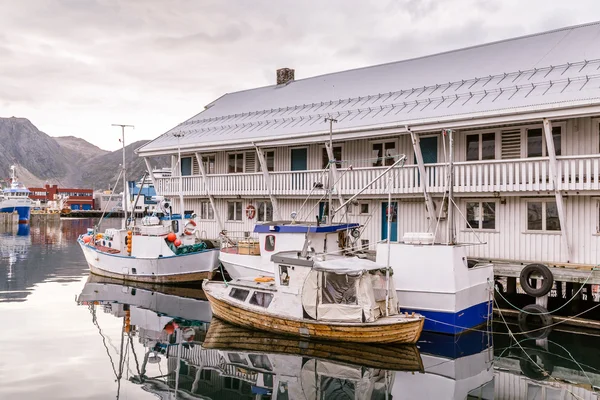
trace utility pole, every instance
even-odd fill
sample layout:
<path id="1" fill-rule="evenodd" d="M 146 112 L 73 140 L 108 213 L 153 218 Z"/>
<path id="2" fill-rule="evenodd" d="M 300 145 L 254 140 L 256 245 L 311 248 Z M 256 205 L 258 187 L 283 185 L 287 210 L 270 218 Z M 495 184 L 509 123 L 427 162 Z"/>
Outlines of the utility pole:
<path id="1" fill-rule="evenodd" d="M 134 125 L 118 124 L 112 124 L 112 126 L 121 127 L 122 137 L 122 164 L 123 186 L 123 194 L 124 224 L 123 228 L 127 228 L 127 220 L 128 216 L 127 207 L 127 184 L 126 171 L 126 167 L 125 160 L 126 162 L 125 151 L 125 137 L 124 139 L 125 132 L 125 128 L 130 127 L 134 129 Z M 132 210 L 132 215 L 134 215 L 134 210 Z"/>
<path id="2" fill-rule="evenodd" d="M 329 185 L 328 192 L 328 204 L 329 224 L 332 224 L 334 215 L 332 204 L 333 180 L 332 172 L 331 168 L 333 163 L 335 162 L 334 157 L 334 150 L 332 142 L 332 127 L 334 122 L 338 122 L 337 120 L 331 117 L 326 117 L 325 122 L 329 121 L 329 126 L 330 130 L 329 145 L 330 150 L 329 154 L 328 177 Z"/>
<path id="3" fill-rule="evenodd" d="M 173 136 L 177 138 L 178 148 L 178 155 L 179 177 L 179 192 L 180 204 L 181 224 L 183 224 L 183 220 L 185 216 L 184 213 L 183 184 L 182 171 L 181 157 L 180 140 L 185 135 L 182 133 L 173 133 Z"/>

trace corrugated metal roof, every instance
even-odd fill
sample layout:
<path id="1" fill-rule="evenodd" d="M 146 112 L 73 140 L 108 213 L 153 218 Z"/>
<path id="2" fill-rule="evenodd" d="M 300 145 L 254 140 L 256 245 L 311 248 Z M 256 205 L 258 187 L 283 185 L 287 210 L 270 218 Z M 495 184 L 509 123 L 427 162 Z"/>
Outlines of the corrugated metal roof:
<path id="1" fill-rule="evenodd" d="M 285 85 L 275 85 L 227 94 L 214 101 L 207 109 L 172 129 L 139 149 L 140 154 L 178 145 L 173 133 L 182 133 L 181 146 L 201 144 L 206 146 L 235 139 L 251 141 L 271 137 L 287 137 L 326 131 L 329 125 L 323 118 L 329 116 L 336 118 L 335 131 L 438 120 L 453 116 L 470 117 L 481 113 L 530 108 L 542 109 L 581 104 L 600 104 L 600 22 L 596 22 L 403 61 L 334 73 L 298 80 Z"/>

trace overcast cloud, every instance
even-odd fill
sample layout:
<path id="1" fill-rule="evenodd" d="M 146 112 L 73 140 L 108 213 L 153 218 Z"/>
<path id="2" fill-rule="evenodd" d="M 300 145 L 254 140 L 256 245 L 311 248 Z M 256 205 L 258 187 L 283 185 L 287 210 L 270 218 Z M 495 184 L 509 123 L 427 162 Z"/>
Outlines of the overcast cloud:
<path id="1" fill-rule="evenodd" d="M 596 0 L 566 1 L 544 0 L 417 0 L 375 1 L 333 0 L 329 1 L 201 0 L 0 0 L 0 117 L 18 116 L 30 119 L 38 128 L 52 136 L 77 135 L 108 151 L 118 149 L 120 133 L 111 123 L 135 124 L 136 129 L 128 134 L 127 142 L 153 138 L 202 110 L 205 105 L 225 93 L 274 83 L 276 68 L 295 67 L 297 79 L 341 70 L 394 61 L 591 21 L 600 14 L 600 3 Z"/>

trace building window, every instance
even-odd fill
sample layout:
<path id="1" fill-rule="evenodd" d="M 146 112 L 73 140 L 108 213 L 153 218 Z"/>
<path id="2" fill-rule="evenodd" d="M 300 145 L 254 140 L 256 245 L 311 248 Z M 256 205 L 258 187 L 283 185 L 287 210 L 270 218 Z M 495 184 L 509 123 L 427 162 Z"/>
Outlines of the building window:
<path id="1" fill-rule="evenodd" d="M 267 171 L 271 172 L 274 171 L 274 163 L 275 153 L 274 149 L 269 151 L 264 151 L 263 154 L 265 162 L 267 167 Z M 258 167 L 258 172 L 262 172 L 262 166 L 259 162 Z"/>
<path id="2" fill-rule="evenodd" d="M 341 159 L 342 161 L 342 147 L 340 146 L 334 146 L 333 150 L 333 154 L 335 162 L 337 168 L 341 168 L 342 164 Z M 322 169 L 328 168 L 327 167 L 329 163 L 329 157 L 327 151 L 327 150 L 324 146 L 322 149 Z"/>
<path id="3" fill-rule="evenodd" d="M 257 204 L 257 221 L 262 222 L 272 221 L 273 219 L 273 209 L 272 204 L 270 201 L 264 200 L 266 201 L 258 201 Z"/>
<path id="4" fill-rule="evenodd" d="M 495 229 L 496 211 L 496 202 L 466 202 L 466 208 L 467 228 L 480 229 Z"/>
<path id="5" fill-rule="evenodd" d="M 532 231 L 561 231 L 557 207 L 555 201 L 532 201 L 527 203 L 527 230 Z"/>
<path id="6" fill-rule="evenodd" d="M 472 134 L 466 136 L 466 143 L 467 147 L 466 151 L 467 155 L 467 161 L 492 160 L 495 159 L 495 132 L 490 133 Z"/>
<path id="7" fill-rule="evenodd" d="M 542 128 L 527 129 L 527 157 L 543 157 L 547 156 L 546 138 Z M 554 126 L 552 130 L 553 141 L 556 155 L 561 156 L 561 126 Z"/>
<path id="8" fill-rule="evenodd" d="M 209 201 L 202 201 L 200 204 L 200 219 L 205 220 L 213 220 L 214 218 L 214 211 Z"/>
<path id="9" fill-rule="evenodd" d="M 235 201 L 233 202 L 228 202 L 228 220 L 231 221 L 242 221 L 242 202 L 240 201 Z"/>
<path id="10" fill-rule="evenodd" d="M 228 157 L 228 173 L 243 173 L 244 171 L 244 153 L 235 153 L 233 154 L 229 154 Z"/>
<path id="11" fill-rule="evenodd" d="M 386 166 L 390 166 L 394 164 L 395 160 L 395 156 L 397 156 L 396 148 L 396 144 L 393 140 L 389 142 L 375 143 L 372 146 L 373 161 L 372 165 L 375 167 Z"/>
<path id="12" fill-rule="evenodd" d="M 204 170 L 206 174 L 214 174 L 215 172 L 215 156 L 213 155 L 208 155 L 206 156 L 202 156 L 202 161 Z"/>
<path id="13" fill-rule="evenodd" d="M 369 204 L 367 203 L 361 203 L 360 206 L 360 214 L 369 214 Z"/>

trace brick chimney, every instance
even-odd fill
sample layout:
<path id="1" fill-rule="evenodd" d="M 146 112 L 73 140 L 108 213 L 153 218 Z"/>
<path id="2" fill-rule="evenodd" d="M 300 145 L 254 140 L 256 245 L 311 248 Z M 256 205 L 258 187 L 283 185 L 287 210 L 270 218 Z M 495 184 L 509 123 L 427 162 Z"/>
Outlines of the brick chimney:
<path id="1" fill-rule="evenodd" d="M 277 77 L 277 85 L 281 85 L 286 84 L 292 81 L 294 81 L 294 74 L 295 70 L 294 69 L 286 68 L 280 68 L 282 69 L 277 69 L 276 73 Z"/>

